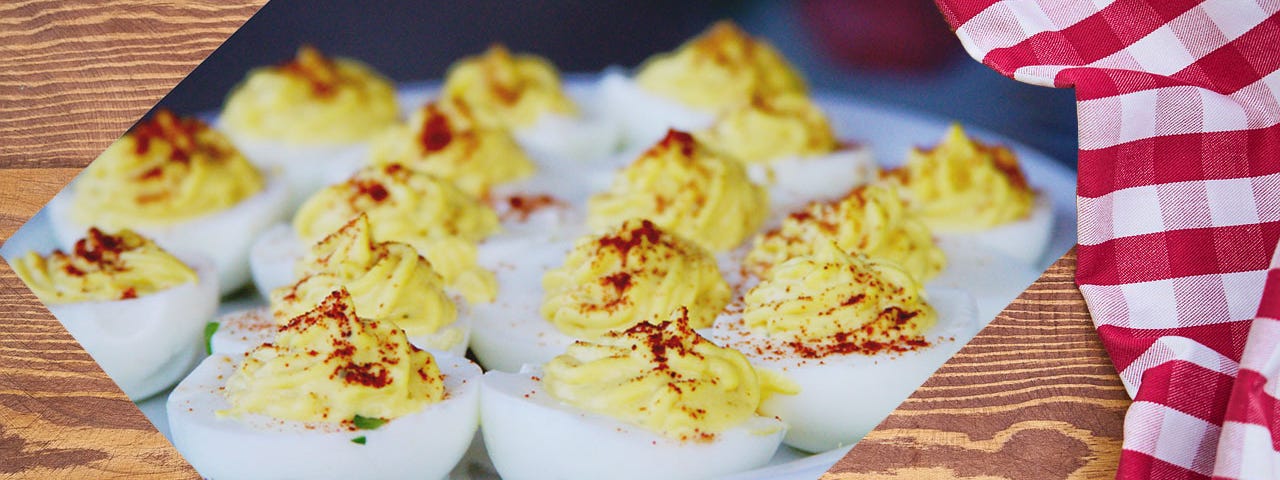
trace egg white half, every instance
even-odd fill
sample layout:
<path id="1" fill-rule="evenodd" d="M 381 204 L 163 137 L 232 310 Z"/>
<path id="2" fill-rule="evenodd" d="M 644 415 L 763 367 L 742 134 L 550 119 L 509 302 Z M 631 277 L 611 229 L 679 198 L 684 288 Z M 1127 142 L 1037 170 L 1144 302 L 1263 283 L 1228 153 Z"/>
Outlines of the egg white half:
<path id="1" fill-rule="evenodd" d="M 131 400 L 147 398 L 169 387 L 185 375 L 203 353 L 202 338 L 204 326 L 215 314 L 218 302 L 218 279 L 212 264 L 207 260 L 195 257 L 184 257 L 184 261 L 196 271 L 198 280 L 136 298 L 110 301 L 97 301 L 47 305 L 51 312 Z"/>
<path id="2" fill-rule="evenodd" d="M 590 116 L 573 116 L 551 113 L 543 115 L 532 125 L 515 129 L 513 133 L 517 142 L 530 157 L 542 161 L 560 159 L 576 161 L 587 161 L 607 156 L 616 150 L 619 145 L 619 128 L 615 123 Z"/>
<path id="3" fill-rule="evenodd" d="M 535 236 L 557 239 L 574 239 L 587 232 L 585 224 L 587 213 L 585 207 L 588 198 L 599 186 L 583 180 L 589 177 L 612 176 L 612 169 L 602 166 L 600 161 L 586 162 L 567 161 L 543 162 L 535 175 L 524 180 L 495 186 L 490 193 L 487 200 L 500 217 L 502 230 L 484 242 L 497 241 L 501 244 L 502 238 L 519 238 Z M 523 210 L 513 207 L 512 199 L 521 199 L 527 202 L 539 198 L 550 199 L 553 203 Z"/>
<path id="4" fill-rule="evenodd" d="M 263 174 L 266 181 L 262 191 L 226 209 L 168 225 L 138 225 L 129 227 L 154 241 L 165 250 L 180 257 L 202 256 L 211 260 L 216 269 L 221 294 L 226 294 L 236 290 L 247 283 L 250 277 L 248 256 L 251 245 L 264 230 L 284 217 L 289 190 L 286 181 L 278 175 Z M 61 246 L 65 249 L 72 249 L 75 243 L 92 225 L 81 224 L 72 219 L 70 212 L 74 199 L 74 188 L 67 188 L 48 204 L 50 223 Z"/>
<path id="5" fill-rule="evenodd" d="M 278 327 L 267 307 L 260 307 L 222 315 L 217 320 L 218 328 L 210 338 L 209 346 L 212 354 L 220 354 L 238 358 L 259 345 L 272 342 Z M 466 315 L 467 311 L 466 302 L 459 299 L 453 299 L 458 307 L 459 316 L 455 322 L 442 327 L 434 333 L 407 337 L 409 342 L 419 348 L 435 354 L 444 353 L 459 357 L 465 356 L 471 333 L 470 315 Z"/>
<path id="6" fill-rule="evenodd" d="M 573 240 L 530 237 L 491 238 L 480 246 L 479 263 L 494 272 L 498 282 L 498 300 L 489 304 L 474 305 L 469 311 L 474 327 L 471 337 L 471 350 L 486 369 L 516 372 L 525 364 L 542 364 L 564 351 L 575 339 L 561 332 L 539 314 L 544 294 L 541 281 L 544 273 L 563 264 L 565 257 L 573 245 Z"/>
<path id="7" fill-rule="evenodd" d="M 938 324 L 925 335 L 933 345 L 904 353 L 832 355 L 819 359 L 806 359 L 798 357 L 782 357 L 769 353 L 762 354 L 749 346 L 768 345 L 764 335 L 743 328 L 738 315 L 724 315 L 717 321 L 711 338 L 718 343 L 740 349 L 755 365 L 777 371 L 800 386 L 797 395 L 771 395 L 761 406 L 762 414 L 776 417 L 790 425 L 784 443 L 801 450 L 821 452 L 855 443 L 879 423 L 981 329 L 972 297 L 963 291 L 936 289 L 927 291 L 927 297 L 938 313 Z"/>
<path id="8" fill-rule="evenodd" d="M 601 110 L 608 113 L 609 119 L 618 126 L 624 150 L 639 147 L 646 147 L 660 140 L 670 128 L 686 131 L 697 131 L 711 126 L 716 118 L 716 113 L 687 106 L 676 101 L 648 92 L 619 70 L 611 69 L 603 73 L 599 83 L 599 101 L 602 106 Z"/>
<path id="9" fill-rule="evenodd" d="M 681 441 L 602 415 L 582 411 L 553 399 L 542 387 L 538 369 L 527 369 L 519 373 L 490 371 L 482 378 L 481 415 L 485 446 L 498 472 L 505 479 L 602 479 L 689 479 L 708 478 L 763 466 L 773 456 L 787 428 L 777 419 L 759 416 L 719 434 L 712 441 Z"/>
<path id="10" fill-rule="evenodd" d="M 248 259 L 253 281 L 257 290 L 264 298 L 268 298 L 271 291 L 295 283 L 295 263 L 306 255 L 306 248 L 289 223 L 278 223 L 264 230 L 251 246 Z"/>
<path id="11" fill-rule="evenodd" d="M 203 477 L 215 479 L 266 479 L 295 478 L 344 480 L 357 479 L 444 478 L 465 453 L 475 434 L 479 421 L 480 369 L 467 360 L 440 355 L 435 358 L 445 378 L 446 394 L 444 401 L 424 407 L 421 411 L 399 417 L 376 429 L 352 431 L 333 423 L 310 423 L 282 420 L 254 414 L 233 418 L 219 418 L 215 412 L 231 407 L 221 390 L 238 365 L 232 357 L 219 354 L 207 358 L 170 393 L 166 406 L 173 444 Z M 365 437 L 364 445 L 353 442 L 356 437 Z"/>
<path id="12" fill-rule="evenodd" d="M 248 137 L 221 129 L 248 160 L 263 171 L 279 171 L 288 184 L 290 192 L 287 208 L 288 212 L 295 212 L 307 198 L 324 187 L 347 178 L 364 165 L 371 145 L 367 142 L 326 145 L 322 144 L 294 144 Z"/>
<path id="13" fill-rule="evenodd" d="M 940 232 L 936 235 L 943 240 L 968 240 L 986 248 L 998 251 L 1012 258 L 1032 266 L 1041 266 L 1052 235 L 1053 217 L 1052 204 L 1047 195 L 1038 194 L 1029 216 L 1024 219 L 976 232 L 966 233 L 952 233 Z"/>

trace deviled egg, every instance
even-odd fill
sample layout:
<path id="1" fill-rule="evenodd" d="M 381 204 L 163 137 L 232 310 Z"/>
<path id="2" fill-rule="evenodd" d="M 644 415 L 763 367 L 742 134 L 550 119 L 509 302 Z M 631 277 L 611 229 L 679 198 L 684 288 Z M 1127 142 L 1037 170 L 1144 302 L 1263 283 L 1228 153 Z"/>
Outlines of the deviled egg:
<path id="1" fill-rule="evenodd" d="M 465 354 L 470 333 L 469 316 L 459 317 L 455 302 L 444 291 L 443 280 L 414 248 L 404 243 L 373 241 L 368 217 L 362 213 L 349 223 L 312 246 L 295 267 L 296 283 L 271 291 L 269 307 L 226 315 L 220 318 L 218 328 L 211 338 L 211 351 L 234 356 L 269 340 L 277 326 L 309 310 L 339 287 L 347 290 L 363 319 L 390 322 L 403 330 L 411 343 L 428 351 L 445 351 L 457 356 Z"/>
<path id="2" fill-rule="evenodd" d="M 771 459 L 787 428 L 783 422 L 757 412 L 763 400 L 795 392 L 794 386 L 775 373 L 754 368 L 740 352 L 716 346 L 693 331 L 682 308 L 658 323 L 640 322 L 626 330 L 609 333 L 597 340 L 576 342 L 544 365 L 516 373 L 489 371 L 482 379 L 481 413 L 485 446 L 496 468 L 504 478 L 560 478 L 567 479 L 628 478 L 707 478 L 760 467 Z"/>
<path id="3" fill-rule="evenodd" d="M 622 129 L 626 145 L 647 145 L 659 139 L 670 128 L 692 131 L 709 127 L 720 114 L 758 98 L 765 98 L 783 94 L 806 94 L 807 88 L 801 75 L 767 42 L 751 37 L 732 22 L 720 21 L 673 52 L 654 56 L 641 65 L 633 80 L 618 72 L 606 72 L 600 86 L 602 101 Z"/>
<path id="4" fill-rule="evenodd" d="M 199 357 L 203 326 L 214 315 L 218 301 L 217 278 L 212 266 L 205 260 L 193 258 L 188 265 L 144 237 L 126 229 L 110 235 L 92 227 L 86 237 L 77 241 L 70 253 L 57 250 L 46 256 L 31 252 L 13 262 L 14 271 L 28 286 L 130 399 L 137 400 L 148 397 L 170 386 L 184 375 Z"/>
<path id="5" fill-rule="evenodd" d="M 251 257 L 255 280 L 260 291 L 267 292 L 290 283 L 295 261 L 304 255 L 306 247 L 336 231 L 361 213 L 367 215 L 373 238 L 377 242 L 394 241 L 412 245 L 443 278 L 449 288 L 460 293 L 472 304 L 493 301 L 497 288 L 492 273 L 478 266 L 476 243 L 499 229 L 499 220 L 493 210 L 475 198 L 459 190 L 449 181 L 397 164 L 366 166 L 344 182 L 326 187 L 308 199 L 295 215 L 292 226 L 280 225 L 269 230 L 255 243 Z"/>
<path id="6" fill-rule="evenodd" d="M 589 199 L 588 225 L 597 230 L 607 228 L 632 218 L 645 218 L 662 228 L 717 252 L 732 249 L 754 233 L 769 215 L 768 195 L 765 188 L 752 182 L 742 163 L 711 151 L 687 133 L 670 129 L 665 137 L 616 174 L 610 187 Z"/>
<path id="7" fill-rule="evenodd" d="M 779 370 L 800 387 L 797 395 L 770 397 L 761 406 L 761 413 L 779 418 L 789 425 L 785 443 L 805 451 L 819 452 L 855 443 L 886 416 L 979 330 L 972 298 L 960 291 L 935 290 L 926 293 L 908 271 L 888 260 L 868 258 L 856 252 L 849 254 L 828 240 L 815 246 L 814 253 L 797 256 L 775 266 L 761 282 L 746 293 L 742 314 L 728 313 L 716 321 L 713 338 L 724 346 L 742 351 L 757 366 Z"/>
<path id="8" fill-rule="evenodd" d="M 289 209 L 295 209 L 306 198 L 327 184 L 351 174 L 363 164 L 371 139 L 397 123 L 398 107 L 393 84 L 366 65 L 348 58 L 329 58 L 313 47 L 305 45 L 298 49 L 296 57 L 280 65 L 261 67 L 252 71 L 228 96 L 218 121 L 218 127 L 226 132 L 251 161 L 264 168 L 281 170 L 292 191 Z"/>
<path id="9" fill-rule="evenodd" d="M 508 131 L 501 128 L 481 125 L 470 107 L 451 101 L 445 100 L 427 104 L 416 111 L 406 124 L 392 129 L 375 142 L 370 154 L 371 163 L 376 165 L 399 164 L 451 181 L 462 191 L 479 198 L 486 197 L 493 186 L 526 178 L 534 174 L 538 168 L 527 156 Z"/>
<path id="10" fill-rule="evenodd" d="M 832 202 L 814 202 L 804 209 L 787 216 L 779 227 L 756 237 L 744 261 L 745 269 L 759 277 L 766 277 L 772 268 L 788 259 L 811 254 L 828 239 L 845 251 L 857 251 L 866 256 L 884 258 L 899 264 L 917 281 L 927 281 L 943 270 L 946 260 L 942 250 L 938 248 L 928 228 L 907 211 L 893 184 L 877 183 L 856 188 L 841 200 Z"/>
<path id="11" fill-rule="evenodd" d="M 522 146 L 537 158 L 592 160 L 611 154 L 617 145 L 617 127 L 612 123 L 596 118 L 596 114 L 575 103 L 564 91 L 556 68 L 545 58 L 528 54 L 512 54 L 504 46 L 495 44 L 481 55 L 464 58 L 453 64 L 446 75 L 442 93 L 443 99 L 461 104 L 473 112 L 479 124 L 486 128 L 510 130 Z"/>
<path id="12" fill-rule="evenodd" d="M 638 323 L 663 319 L 677 308 L 685 307 L 690 325 L 695 328 L 707 328 L 731 299 L 731 289 L 719 272 L 716 258 L 701 246 L 662 230 L 649 220 L 630 219 L 599 234 L 579 239 L 566 254 L 558 256 L 558 267 L 552 261 L 522 260 L 533 256 L 523 249 L 508 252 L 506 267 L 497 267 L 501 296 L 494 304 L 476 306 L 472 311 L 476 328 L 471 348 L 485 368 L 515 372 L 525 364 L 541 364 L 553 358 L 578 339 L 595 340 L 612 331 L 624 330 Z"/>
<path id="13" fill-rule="evenodd" d="M 167 110 L 160 110 L 149 119 L 140 123 L 109 147 L 87 167 L 71 186 L 56 197 L 49 205 L 51 225 L 63 248 L 71 248 L 83 232 L 92 227 L 113 231 L 129 228 L 151 239 L 168 251 L 181 257 L 202 256 L 211 260 L 216 270 L 221 293 L 228 293 L 244 285 L 249 278 L 248 253 L 254 238 L 285 215 L 288 187 L 278 176 L 261 173 L 221 134 L 195 118 L 179 117 Z"/>
<path id="14" fill-rule="evenodd" d="M 985 145 L 967 136 L 959 124 L 952 124 L 938 145 L 929 150 L 913 149 L 903 167 L 886 172 L 888 178 L 905 186 L 901 191 L 912 213 L 940 236 L 971 241 L 999 251 L 1032 265 L 1038 265 L 1047 247 L 1052 228 L 1053 217 L 1052 208 L 1047 196 L 1039 194 L 1030 187 L 1013 152 L 1006 147 Z"/>
<path id="15" fill-rule="evenodd" d="M 213 355 L 205 360 L 171 392 L 166 405 L 173 443 L 202 476 L 215 479 L 336 478 L 444 478 L 464 454 L 477 431 L 480 369 L 463 358 L 433 355 L 409 344 L 403 332 L 389 322 L 360 319 L 348 294 L 340 288 L 312 310 L 282 325 L 271 343 L 261 345 L 243 356 Z"/>

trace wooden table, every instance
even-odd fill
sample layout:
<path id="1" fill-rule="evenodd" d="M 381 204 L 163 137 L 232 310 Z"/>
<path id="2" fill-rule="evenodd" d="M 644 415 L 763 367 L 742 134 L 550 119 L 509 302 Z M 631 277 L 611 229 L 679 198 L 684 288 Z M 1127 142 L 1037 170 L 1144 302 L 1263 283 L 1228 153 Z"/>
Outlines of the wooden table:
<path id="1" fill-rule="evenodd" d="M 1123 413 L 1129 401 L 1095 333 L 1074 281 L 1075 255 L 1069 252 L 825 476 L 831 479 L 894 478 L 1099 478 L 1113 476 L 1119 453 Z M 207 0 L 167 3 L 136 0 L 63 2 L 51 0 L 10 1 L 0 5 L 0 242 L 8 238 L 80 170 L 254 13 L 265 0 Z M 197 475 L 0 260 L 0 477 L 156 477 L 191 478 Z"/>

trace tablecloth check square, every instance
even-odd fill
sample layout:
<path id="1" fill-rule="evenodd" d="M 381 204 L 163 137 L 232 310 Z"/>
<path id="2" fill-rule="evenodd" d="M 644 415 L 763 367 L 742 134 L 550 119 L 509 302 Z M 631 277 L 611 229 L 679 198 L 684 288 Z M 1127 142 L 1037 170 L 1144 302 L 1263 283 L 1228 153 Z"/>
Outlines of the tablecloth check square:
<path id="1" fill-rule="evenodd" d="M 1125 438 L 1117 478 L 1280 479 L 1280 310 L 1280 263 L 1275 258 L 1280 232 L 1280 4 L 1280 0 L 936 0 L 969 54 L 1005 75 L 1031 84 L 1076 88 L 1079 124 L 1077 281 L 1100 335 L 1134 403 L 1125 418 Z"/>

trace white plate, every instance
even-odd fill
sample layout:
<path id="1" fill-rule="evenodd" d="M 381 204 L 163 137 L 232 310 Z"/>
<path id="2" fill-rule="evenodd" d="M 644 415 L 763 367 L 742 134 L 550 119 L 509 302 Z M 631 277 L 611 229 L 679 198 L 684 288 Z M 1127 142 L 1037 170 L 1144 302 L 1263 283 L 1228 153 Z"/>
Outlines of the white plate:
<path id="1" fill-rule="evenodd" d="M 818 92 L 813 95 L 830 117 L 839 139 L 857 142 L 872 149 L 880 165 L 893 166 L 901 164 L 912 146 L 937 144 L 950 122 L 933 116 L 868 102 L 847 96 Z M 1075 244 L 1075 172 L 1041 153 L 996 134 L 976 127 L 965 126 L 969 134 L 985 142 L 1007 145 L 1018 154 L 1029 183 L 1053 202 L 1054 228 L 1046 253 L 1035 268 L 1043 270 Z M 729 477 L 736 480 L 769 479 L 810 479 L 818 477 L 843 456 L 848 447 L 813 455 L 783 446 L 767 467 Z M 10 260 L 30 250 L 45 252 L 52 250 L 55 242 L 46 213 L 42 210 L 0 247 L 0 256 Z M 468 479 L 497 478 L 483 453 L 483 446 L 478 442 L 454 471 L 453 478 Z M 407 113 L 432 95 L 439 82 L 402 85 L 400 103 Z M 138 403 L 143 413 L 168 437 L 168 427 L 164 407 L 166 392 Z M 250 291 L 222 302 L 219 313 L 241 310 L 262 302 L 255 292 Z M 566 83 L 568 91 L 576 96 L 588 90 L 595 75 L 570 75 Z M 1019 289 L 1007 292 L 1010 301 L 1020 293 Z"/>

